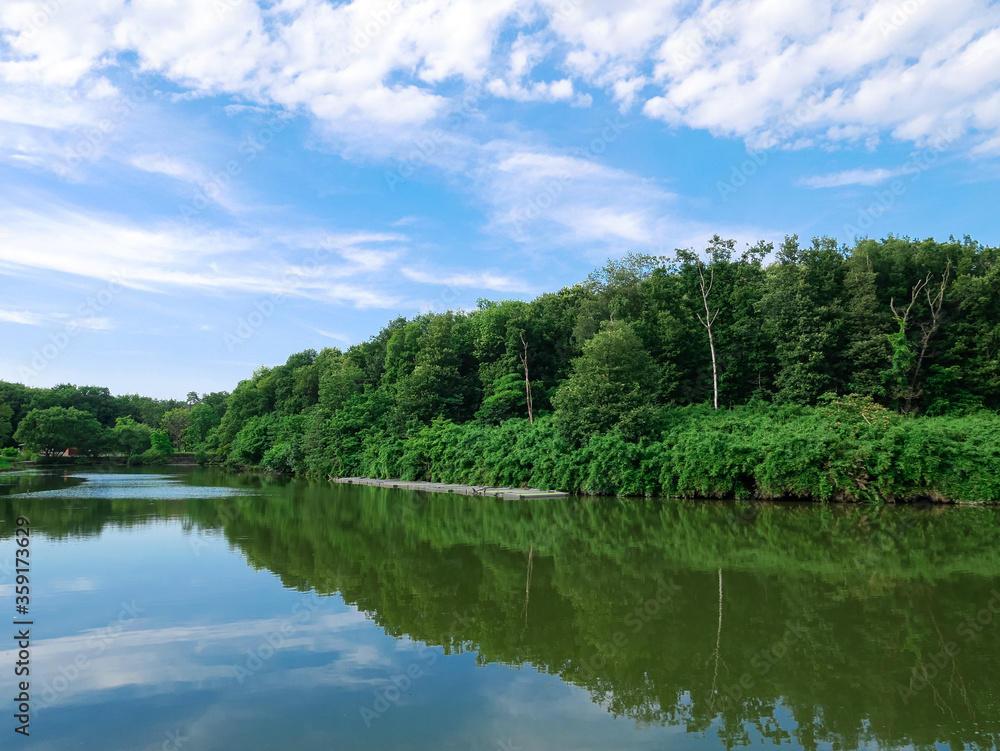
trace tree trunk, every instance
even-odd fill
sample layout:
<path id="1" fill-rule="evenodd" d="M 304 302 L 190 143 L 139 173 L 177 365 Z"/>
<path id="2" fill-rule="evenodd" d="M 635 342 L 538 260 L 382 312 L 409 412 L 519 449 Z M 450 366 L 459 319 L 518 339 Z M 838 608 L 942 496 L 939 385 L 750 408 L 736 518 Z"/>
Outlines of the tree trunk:
<path id="1" fill-rule="evenodd" d="M 718 372 L 712 327 L 719 312 L 718 308 L 713 314 L 710 310 L 708 300 L 714 281 L 714 263 L 711 271 L 710 280 L 706 288 L 702 265 L 699 260 L 698 267 L 701 291 L 706 314 L 704 319 L 697 313 L 698 319 L 707 330 L 709 339 L 713 376 L 713 408 L 718 410 Z"/>
<path id="2" fill-rule="evenodd" d="M 524 353 L 520 357 L 524 368 L 525 380 L 526 398 L 529 420 L 529 424 L 533 424 L 533 405 L 527 358 L 528 348 L 522 332 L 521 331 L 520 336 L 524 349 Z"/>

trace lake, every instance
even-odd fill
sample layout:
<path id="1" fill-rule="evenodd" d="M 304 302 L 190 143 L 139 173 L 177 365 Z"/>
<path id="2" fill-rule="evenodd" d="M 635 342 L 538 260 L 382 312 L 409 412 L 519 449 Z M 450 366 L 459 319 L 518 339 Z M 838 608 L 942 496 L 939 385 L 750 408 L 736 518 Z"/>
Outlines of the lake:
<path id="1" fill-rule="evenodd" d="M 1000 733 L 1000 510 L 980 507 L 889 507 L 602 499 L 514 502 L 231 474 L 215 470 L 101 471 L 81 469 L 0 475 L 0 616 L 8 622 L 30 617 L 30 737 L 15 737 L 17 643 L 0 644 L 5 749 L 197 750 L 472 749 L 491 751 L 586 749 L 711 749 L 784 745 L 794 749 L 997 748 Z M 30 524 L 30 613 L 15 614 L 15 519 Z"/>

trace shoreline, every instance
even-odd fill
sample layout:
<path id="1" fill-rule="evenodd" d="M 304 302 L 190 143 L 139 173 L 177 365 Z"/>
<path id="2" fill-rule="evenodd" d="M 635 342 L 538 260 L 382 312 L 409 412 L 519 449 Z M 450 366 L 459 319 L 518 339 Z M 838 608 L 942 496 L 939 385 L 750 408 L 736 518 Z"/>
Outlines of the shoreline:
<path id="1" fill-rule="evenodd" d="M 327 479 L 333 483 L 359 485 L 393 489 L 496 498 L 506 500 L 566 499 L 571 495 L 567 492 L 543 490 L 531 488 L 512 488 L 500 486 L 476 486 L 459 484 L 437 483 L 421 481 L 407 481 L 396 479 L 383 479 L 351 477 L 344 478 L 327 475 Z"/>

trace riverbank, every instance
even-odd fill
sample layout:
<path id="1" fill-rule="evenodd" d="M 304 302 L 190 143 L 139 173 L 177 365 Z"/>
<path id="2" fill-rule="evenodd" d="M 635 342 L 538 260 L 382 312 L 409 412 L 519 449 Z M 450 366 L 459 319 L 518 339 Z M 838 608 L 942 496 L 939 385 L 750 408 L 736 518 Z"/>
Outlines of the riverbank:
<path id="1" fill-rule="evenodd" d="M 630 440 L 617 431 L 594 435 L 584 445 L 573 446 L 561 439 L 550 415 L 529 421 L 515 417 L 496 425 L 435 421 L 399 441 L 382 434 L 363 435 L 352 451 L 337 452 L 334 465 L 321 476 L 397 477 L 408 482 L 553 489 L 589 495 L 892 503 L 995 503 L 1000 501 L 1000 420 L 992 413 L 907 419 L 884 411 L 877 415 L 836 406 L 826 409 L 768 406 L 716 411 L 699 407 L 662 410 L 660 424 L 652 426 L 642 438 Z"/>
<path id="2" fill-rule="evenodd" d="M 557 491 L 528 488 L 515 488 L 491 486 L 472 486 L 460 484 L 449 484 L 426 482 L 411 482 L 395 479 L 386 480 L 370 478 L 338 478 L 327 476 L 331 482 L 342 484 L 351 484 L 393 489 L 497 498 L 505 500 L 532 500 L 569 498 L 569 493 Z"/>

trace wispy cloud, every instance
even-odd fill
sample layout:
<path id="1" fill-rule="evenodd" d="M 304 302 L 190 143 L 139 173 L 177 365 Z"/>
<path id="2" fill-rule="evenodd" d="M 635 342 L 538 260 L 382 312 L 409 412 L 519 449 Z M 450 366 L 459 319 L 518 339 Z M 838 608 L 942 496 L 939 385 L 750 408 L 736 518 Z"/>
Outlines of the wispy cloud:
<path id="1" fill-rule="evenodd" d="M 158 154 L 143 154 L 132 157 L 128 162 L 133 166 L 146 172 L 162 174 L 183 181 L 197 183 L 205 180 L 205 171 L 199 167 L 183 160 Z"/>
<path id="2" fill-rule="evenodd" d="M 36 314 L 25 311 L 21 311 L 0 309 L 0 321 L 12 323 L 36 326 L 40 326 L 44 324 L 44 318 Z"/>
<path id="3" fill-rule="evenodd" d="M 89 214 L 51 206 L 45 213 L 27 209 L 0 210 L 0 219 L 6 227 L 5 241 L 0 247 L 0 260 L 13 268 L 35 269 L 115 282 L 125 287 L 163 292 L 171 288 L 220 293 L 233 292 L 287 295 L 366 307 L 389 307 L 400 302 L 396 296 L 382 292 L 383 284 L 368 277 L 401 251 L 386 251 L 379 246 L 386 241 L 399 243 L 399 234 L 334 233 L 303 235 L 303 245 L 294 244 L 295 236 L 271 233 L 245 234 L 234 231 L 198 232 L 176 225 L 143 226 L 120 217 Z M 22 323 L 40 323 L 36 317 L 16 311 L 7 311 L 7 319 Z M 107 328 L 107 318 L 87 319 L 88 328 Z"/>
<path id="4" fill-rule="evenodd" d="M 459 272 L 452 271 L 442 272 L 424 270 L 408 267 L 403 267 L 400 272 L 409 280 L 423 284 L 445 285 L 455 287 L 464 287 L 505 292 L 527 292 L 536 291 L 533 287 L 522 280 L 498 273 L 489 271 L 475 272 L 471 271 Z"/>
<path id="5" fill-rule="evenodd" d="M 833 188 L 854 185 L 873 186 L 905 174 L 906 170 L 902 168 L 896 169 L 873 168 L 869 169 L 859 168 L 832 173 L 802 178 L 798 183 L 803 186 L 814 189 L 823 188 Z"/>

